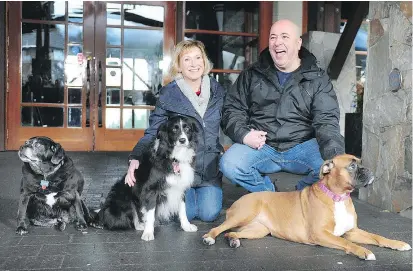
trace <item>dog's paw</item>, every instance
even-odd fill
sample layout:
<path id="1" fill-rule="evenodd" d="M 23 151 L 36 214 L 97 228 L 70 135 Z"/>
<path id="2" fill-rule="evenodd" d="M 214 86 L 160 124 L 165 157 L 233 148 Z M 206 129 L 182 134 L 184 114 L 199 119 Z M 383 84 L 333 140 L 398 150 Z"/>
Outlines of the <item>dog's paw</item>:
<path id="1" fill-rule="evenodd" d="M 90 226 L 94 228 L 101 229 L 105 228 L 104 227 L 101 223 L 92 222 L 88 224 L 90 225 Z"/>
<path id="2" fill-rule="evenodd" d="M 50 206 L 50 207 L 54 207 L 53 206 L 56 202 L 56 200 L 54 196 L 58 193 L 51 193 L 47 195 L 46 198 L 46 204 Z"/>
<path id="3" fill-rule="evenodd" d="M 403 251 L 407 251 L 412 249 L 410 245 L 406 243 L 404 244 L 399 248 L 396 250 Z"/>
<path id="4" fill-rule="evenodd" d="M 28 234 L 28 232 L 27 228 L 23 227 L 24 226 L 19 226 L 16 230 L 16 234 L 20 235 L 24 235 Z"/>
<path id="5" fill-rule="evenodd" d="M 240 239 L 230 238 L 228 238 L 229 246 L 232 248 L 236 248 L 240 247 Z"/>
<path id="6" fill-rule="evenodd" d="M 64 231 L 66 227 L 67 223 L 61 219 L 58 219 L 56 225 L 55 223 L 55 228 L 60 231 Z"/>
<path id="7" fill-rule="evenodd" d="M 207 245 L 211 245 L 215 244 L 215 239 L 212 239 L 214 238 L 208 236 L 208 237 L 204 235 L 203 238 L 203 243 Z"/>
<path id="8" fill-rule="evenodd" d="M 182 225 L 181 224 L 181 228 L 186 232 L 196 232 L 198 229 L 196 225 L 192 224 L 188 224 L 190 223 Z"/>
<path id="9" fill-rule="evenodd" d="M 77 223 L 75 227 L 77 229 L 75 230 L 81 231 L 86 230 L 88 228 L 86 223 Z"/>
<path id="10" fill-rule="evenodd" d="M 143 235 L 142 233 L 141 239 L 145 241 L 149 241 L 154 240 L 154 233 L 152 232 L 145 231 L 147 232 L 143 232 Z"/>
<path id="11" fill-rule="evenodd" d="M 143 231 L 144 229 L 144 224 L 142 223 L 134 223 L 135 230 L 138 231 Z"/>
<path id="12" fill-rule="evenodd" d="M 370 253 L 370 255 L 369 253 L 365 259 L 366 261 L 369 260 L 376 260 L 376 258 L 374 254 L 372 253 Z"/>

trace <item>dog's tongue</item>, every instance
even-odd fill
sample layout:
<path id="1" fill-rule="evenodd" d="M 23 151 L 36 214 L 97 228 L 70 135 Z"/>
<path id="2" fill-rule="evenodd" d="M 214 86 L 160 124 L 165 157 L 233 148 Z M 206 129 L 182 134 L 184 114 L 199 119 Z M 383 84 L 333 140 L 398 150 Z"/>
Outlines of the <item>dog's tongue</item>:
<path id="1" fill-rule="evenodd" d="M 173 165 L 173 169 L 175 174 L 179 174 L 180 173 L 180 169 L 179 164 L 180 163 L 174 162 L 171 164 Z"/>

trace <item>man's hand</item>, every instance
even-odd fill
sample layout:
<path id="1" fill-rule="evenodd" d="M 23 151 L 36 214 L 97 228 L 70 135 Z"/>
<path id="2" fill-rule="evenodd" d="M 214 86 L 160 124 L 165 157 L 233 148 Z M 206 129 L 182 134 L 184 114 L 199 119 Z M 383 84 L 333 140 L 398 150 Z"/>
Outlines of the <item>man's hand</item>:
<path id="1" fill-rule="evenodd" d="M 261 149 L 265 143 L 266 139 L 266 136 L 267 132 L 261 131 L 257 131 L 253 129 L 251 129 L 251 131 L 244 137 L 243 142 L 244 144 L 249 146 L 252 148 L 257 149 Z"/>
<path id="2" fill-rule="evenodd" d="M 139 168 L 139 161 L 137 160 L 131 160 L 130 163 L 127 174 L 125 178 L 125 184 L 129 185 L 131 187 L 135 185 L 136 181 L 134 174 L 135 170 Z"/>

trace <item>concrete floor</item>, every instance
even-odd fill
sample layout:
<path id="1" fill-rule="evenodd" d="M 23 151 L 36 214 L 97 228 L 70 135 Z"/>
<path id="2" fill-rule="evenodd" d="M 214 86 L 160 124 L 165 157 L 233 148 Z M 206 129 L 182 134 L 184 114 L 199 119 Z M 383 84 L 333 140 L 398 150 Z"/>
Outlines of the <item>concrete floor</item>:
<path id="1" fill-rule="evenodd" d="M 228 246 L 223 236 L 219 236 L 214 246 L 205 246 L 202 242 L 201 236 L 211 228 L 222 222 L 224 218 L 224 211 L 215 223 L 194 222 L 198 227 L 199 231 L 195 233 L 184 233 L 176 222 L 172 222 L 155 228 L 155 241 L 145 242 L 140 239 L 140 233 L 132 230 L 123 232 L 110 232 L 105 230 L 89 229 L 85 233 L 77 232 L 71 225 L 63 233 L 53 229 L 29 227 L 30 234 L 22 237 L 15 234 L 15 223 L 21 174 L 21 163 L 15 152 L 0 152 L 0 175 L 2 179 L 0 183 L 0 270 L 158 270 L 206 270 L 210 271 L 221 270 L 333 270 L 412 270 L 412 251 L 402 252 L 366 245 L 376 256 L 377 261 L 364 261 L 338 250 L 314 246 L 304 245 L 269 237 L 257 240 L 243 240 L 240 248 L 234 250 Z M 105 197 L 112 183 L 126 172 L 127 166 L 126 162 L 128 153 L 122 152 L 67 152 L 86 179 L 84 198 L 89 206 L 99 206 L 100 201 Z M 379 209 L 353 198 L 359 218 L 359 227 L 384 236 L 412 243 L 412 220 Z M 229 183 L 224 179 L 224 210 L 247 191 Z M 288 191 L 293 189 L 299 176 L 281 173 L 273 176 L 278 179 L 277 185 L 281 191 Z"/>

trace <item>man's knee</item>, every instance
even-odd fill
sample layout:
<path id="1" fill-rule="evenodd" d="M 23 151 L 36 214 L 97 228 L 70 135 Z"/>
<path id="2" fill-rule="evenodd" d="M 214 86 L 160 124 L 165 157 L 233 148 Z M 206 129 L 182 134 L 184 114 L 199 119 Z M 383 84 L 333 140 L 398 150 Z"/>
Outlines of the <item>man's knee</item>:
<path id="1" fill-rule="evenodd" d="M 221 172 L 228 178 L 234 174 L 237 170 L 237 167 L 235 163 L 234 162 L 234 157 L 230 157 L 232 156 L 227 154 L 229 153 L 225 153 L 221 158 L 219 162 L 219 167 Z"/>

